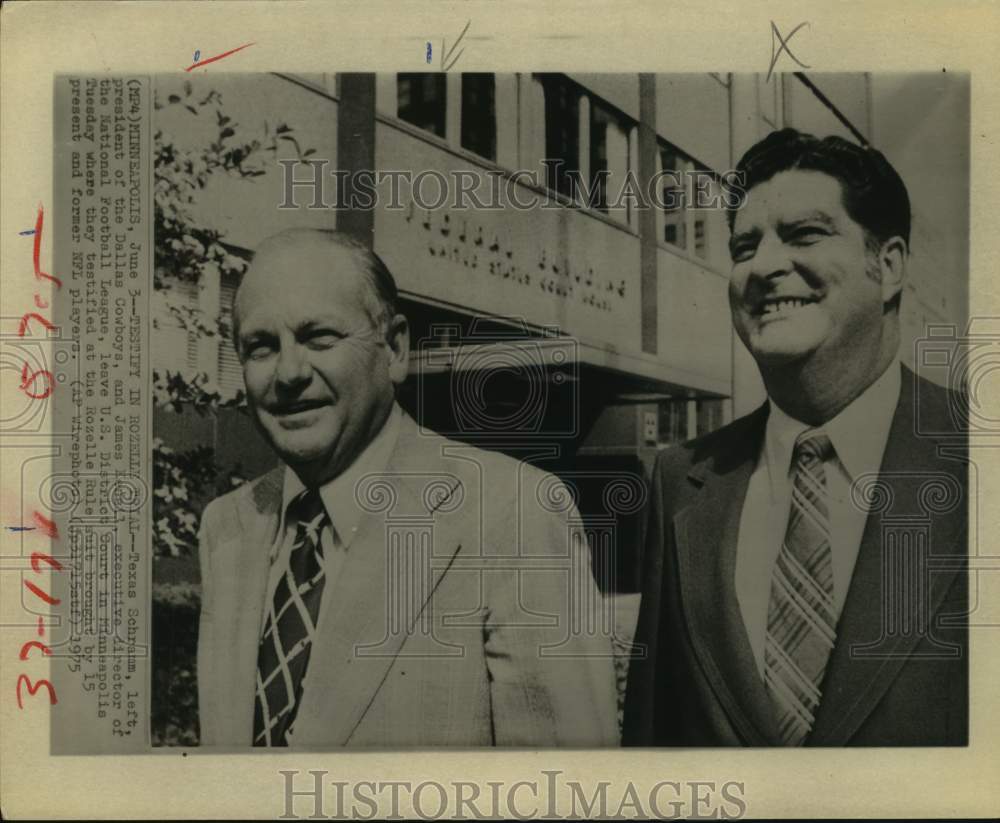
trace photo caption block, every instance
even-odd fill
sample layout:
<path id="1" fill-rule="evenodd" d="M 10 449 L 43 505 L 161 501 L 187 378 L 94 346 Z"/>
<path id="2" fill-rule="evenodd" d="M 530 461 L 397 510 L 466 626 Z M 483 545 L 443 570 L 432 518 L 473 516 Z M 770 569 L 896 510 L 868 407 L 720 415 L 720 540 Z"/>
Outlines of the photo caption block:
<path id="1" fill-rule="evenodd" d="M 53 707 L 52 754 L 97 754 L 144 750 L 148 745 L 149 584 L 151 565 L 149 303 L 152 286 L 151 83 L 147 76 L 59 77 L 54 82 L 54 272 L 63 280 L 54 303 L 54 321 L 73 345 L 75 380 L 56 393 L 52 431 L 70 434 L 54 458 L 53 473 L 39 492 L 59 527 L 68 573 L 58 577 L 64 617 L 53 638 L 52 677 L 60 702 Z"/>

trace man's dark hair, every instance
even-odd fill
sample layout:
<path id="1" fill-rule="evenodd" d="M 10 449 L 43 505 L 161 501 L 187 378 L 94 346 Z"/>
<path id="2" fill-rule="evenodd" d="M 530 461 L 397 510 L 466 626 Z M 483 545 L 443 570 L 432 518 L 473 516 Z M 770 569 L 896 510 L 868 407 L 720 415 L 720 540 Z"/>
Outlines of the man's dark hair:
<path id="1" fill-rule="evenodd" d="M 905 185 L 899 175 L 881 152 L 869 146 L 861 146 L 837 136 L 821 138 L 787 128 L 772 133 L 749 149 L 736 165 L 741 193 L 730 187 L 738 196 L 740 207 L 744 204 L 747 192 L 781 172 L 796 169 L 823 172 L 837 179 L 842 185 L 844 207 L 850 217 L 879 245 L 895 235 L 901 237 L 909 248 L 911 220 L 910 201 Z M 729 209 L 727 215 L 731 232 L 737 209 Z"/>

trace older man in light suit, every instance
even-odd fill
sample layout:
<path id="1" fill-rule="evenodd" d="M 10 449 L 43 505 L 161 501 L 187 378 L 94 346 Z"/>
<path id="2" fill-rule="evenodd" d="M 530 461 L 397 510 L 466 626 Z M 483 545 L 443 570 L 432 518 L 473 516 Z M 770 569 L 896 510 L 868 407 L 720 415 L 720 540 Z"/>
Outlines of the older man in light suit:
<path id="1" fill-rule="evenodd" d="M 610 642 L 586 619 L 600 599 L 590 573 L 589 552 L 578 536 L 578 516 L 555 478 L 517 461 L 423 432 L 395 403 L 395 390 L 408 374 L 409 333 L 406 318 L 396 312 L 396 285 L 381 260 L 368 249 L 337 233 L 294 229 L 264 240 L 236 296 L 234 333 L 253 417 L 284 466 L 212 502 L 204 512 L 201 535 L 203 598 L 198 654 L 199 703 L 203 745 L 232 746 L 603 746 L 617 743 L 615 687 Z"/>

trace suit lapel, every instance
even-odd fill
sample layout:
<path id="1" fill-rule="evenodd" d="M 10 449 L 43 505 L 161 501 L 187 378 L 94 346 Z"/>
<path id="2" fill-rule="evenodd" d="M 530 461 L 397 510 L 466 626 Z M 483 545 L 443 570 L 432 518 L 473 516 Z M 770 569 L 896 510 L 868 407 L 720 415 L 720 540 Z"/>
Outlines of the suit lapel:
<path id="1" fill-rule="evenodd" d="M 726 439 L 715 445 L 705 459 L 695 464 L 688 481 L 700 486 L 691 504 L 679 512 L 674 520 L 683 611 L 696 655 L 714 693 L 742 739 L 747 745 L 768 745 L 772 743 L 776 719 L 773 707 L 760 678 L 747 635 L 735 589 L 736 552 L 742 507 L 751 475 L 763 441 L 767 412 L 766 404 L 735 428 Z"/>
<path id="2" fill-rule="evenodd" d="M 240 498 L 237 508 L 239 529 L 219 546 L 218 585 L 231 585 L 233 600 L 228 609 L 220 610 L 219 617 L 226 614 L 231 616 L 221 633 L 217 647 L 221 660 L 228 660 L 228 665 L 219 665 L 219 680 L 221 688 L 218 699 L 229 724 L 222 739 L 241 745 L 251 745 L 258 650 L 269 569 L 269 554 L 277 533 L 280 515 L 283 469 L 277 469 L 264 476 L 246 496 Z"/>
<path id="3" fill-rule="evenodd" d="M 930 555 L 961 554 L 967 550 L 963 533 L 965 494 L 957 508 L 943 516 L 931 518 L 921 505 L 927 483 L 947 472 L 964 489 L 967 467 L 965 461 L 941 459 L 936 438 L 916 435 L 915 409 L 917 384 L 913 375 L 904 368 L 900 399 L 883 456 L 879 479 L 889 491 L 884 511 L 872 510 L 867 519 L 855 567 L 837 631 L 837 642 L 831 656 L 813 729 L 807 741 L 810 746 L 845 746 L 873 711 L 920 641 L 924 638 L 958 570 L 931 572 L 925 558 L 915 569 L 929 584 L 927 625 L 908 631 L 885 632 L 887 614 L 882 613 L 894 599 L 883 586 L 885 552 L 904 539 L 907 531 L 922 524 L 929 530 L 926 547 Z M 894 618 L 914 616 L 912 604 L 893 614 Z M 920 590 L 915 581 L 907 581 L 905 593 L 911 597 Z"/>
<path id="4" fill-rule="evenodd" d="M 337 579 L 329 583 L 323 598 L 330 598 L 318 628 L 318 642 L 311 652 L 307 683 L 295 725 L 295 746 L 345 746 L 366 712 L 412 628 L 461 545 L 443 535 L 433 516 L 457 488 L 460 480 L 446 471 L 437 446 L 442 440 L 418 435 L 416 424 L 406 416 L 402 424 L 396 450 L 385 472 L 362 480 L 358 495 L 372 504 L 362 520 Z M 442 493 L 431 499 L 424 493 L 432 482 Z M 434 562 L 428 570 L 426 563 L 432 551 Z"/>

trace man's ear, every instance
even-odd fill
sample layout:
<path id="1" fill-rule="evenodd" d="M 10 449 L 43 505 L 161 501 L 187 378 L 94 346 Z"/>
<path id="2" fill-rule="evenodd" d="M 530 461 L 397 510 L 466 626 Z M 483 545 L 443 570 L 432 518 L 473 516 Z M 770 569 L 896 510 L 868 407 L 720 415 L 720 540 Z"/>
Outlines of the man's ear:
<path id="1" fill-rule="evenodd" d="M 900 236 L 893 236 L 882 244 L 878 253 L 878 261 L 883 306 L 892 303 L 898 303 L 898 296 L 902 290 L 905 281 L 908 252 L 907 243 Z"/>
<path id="2" fill-rule="evenodd" d="M 390 358 L 389 371 L 392 382 L 397 385 L 402 384 L 406 379 L 409 368 L 409 351 L 410 339 L 408 321 L 404 315 L 396 314 L 389 322 L 386 334 L 386 340 Z"/>

